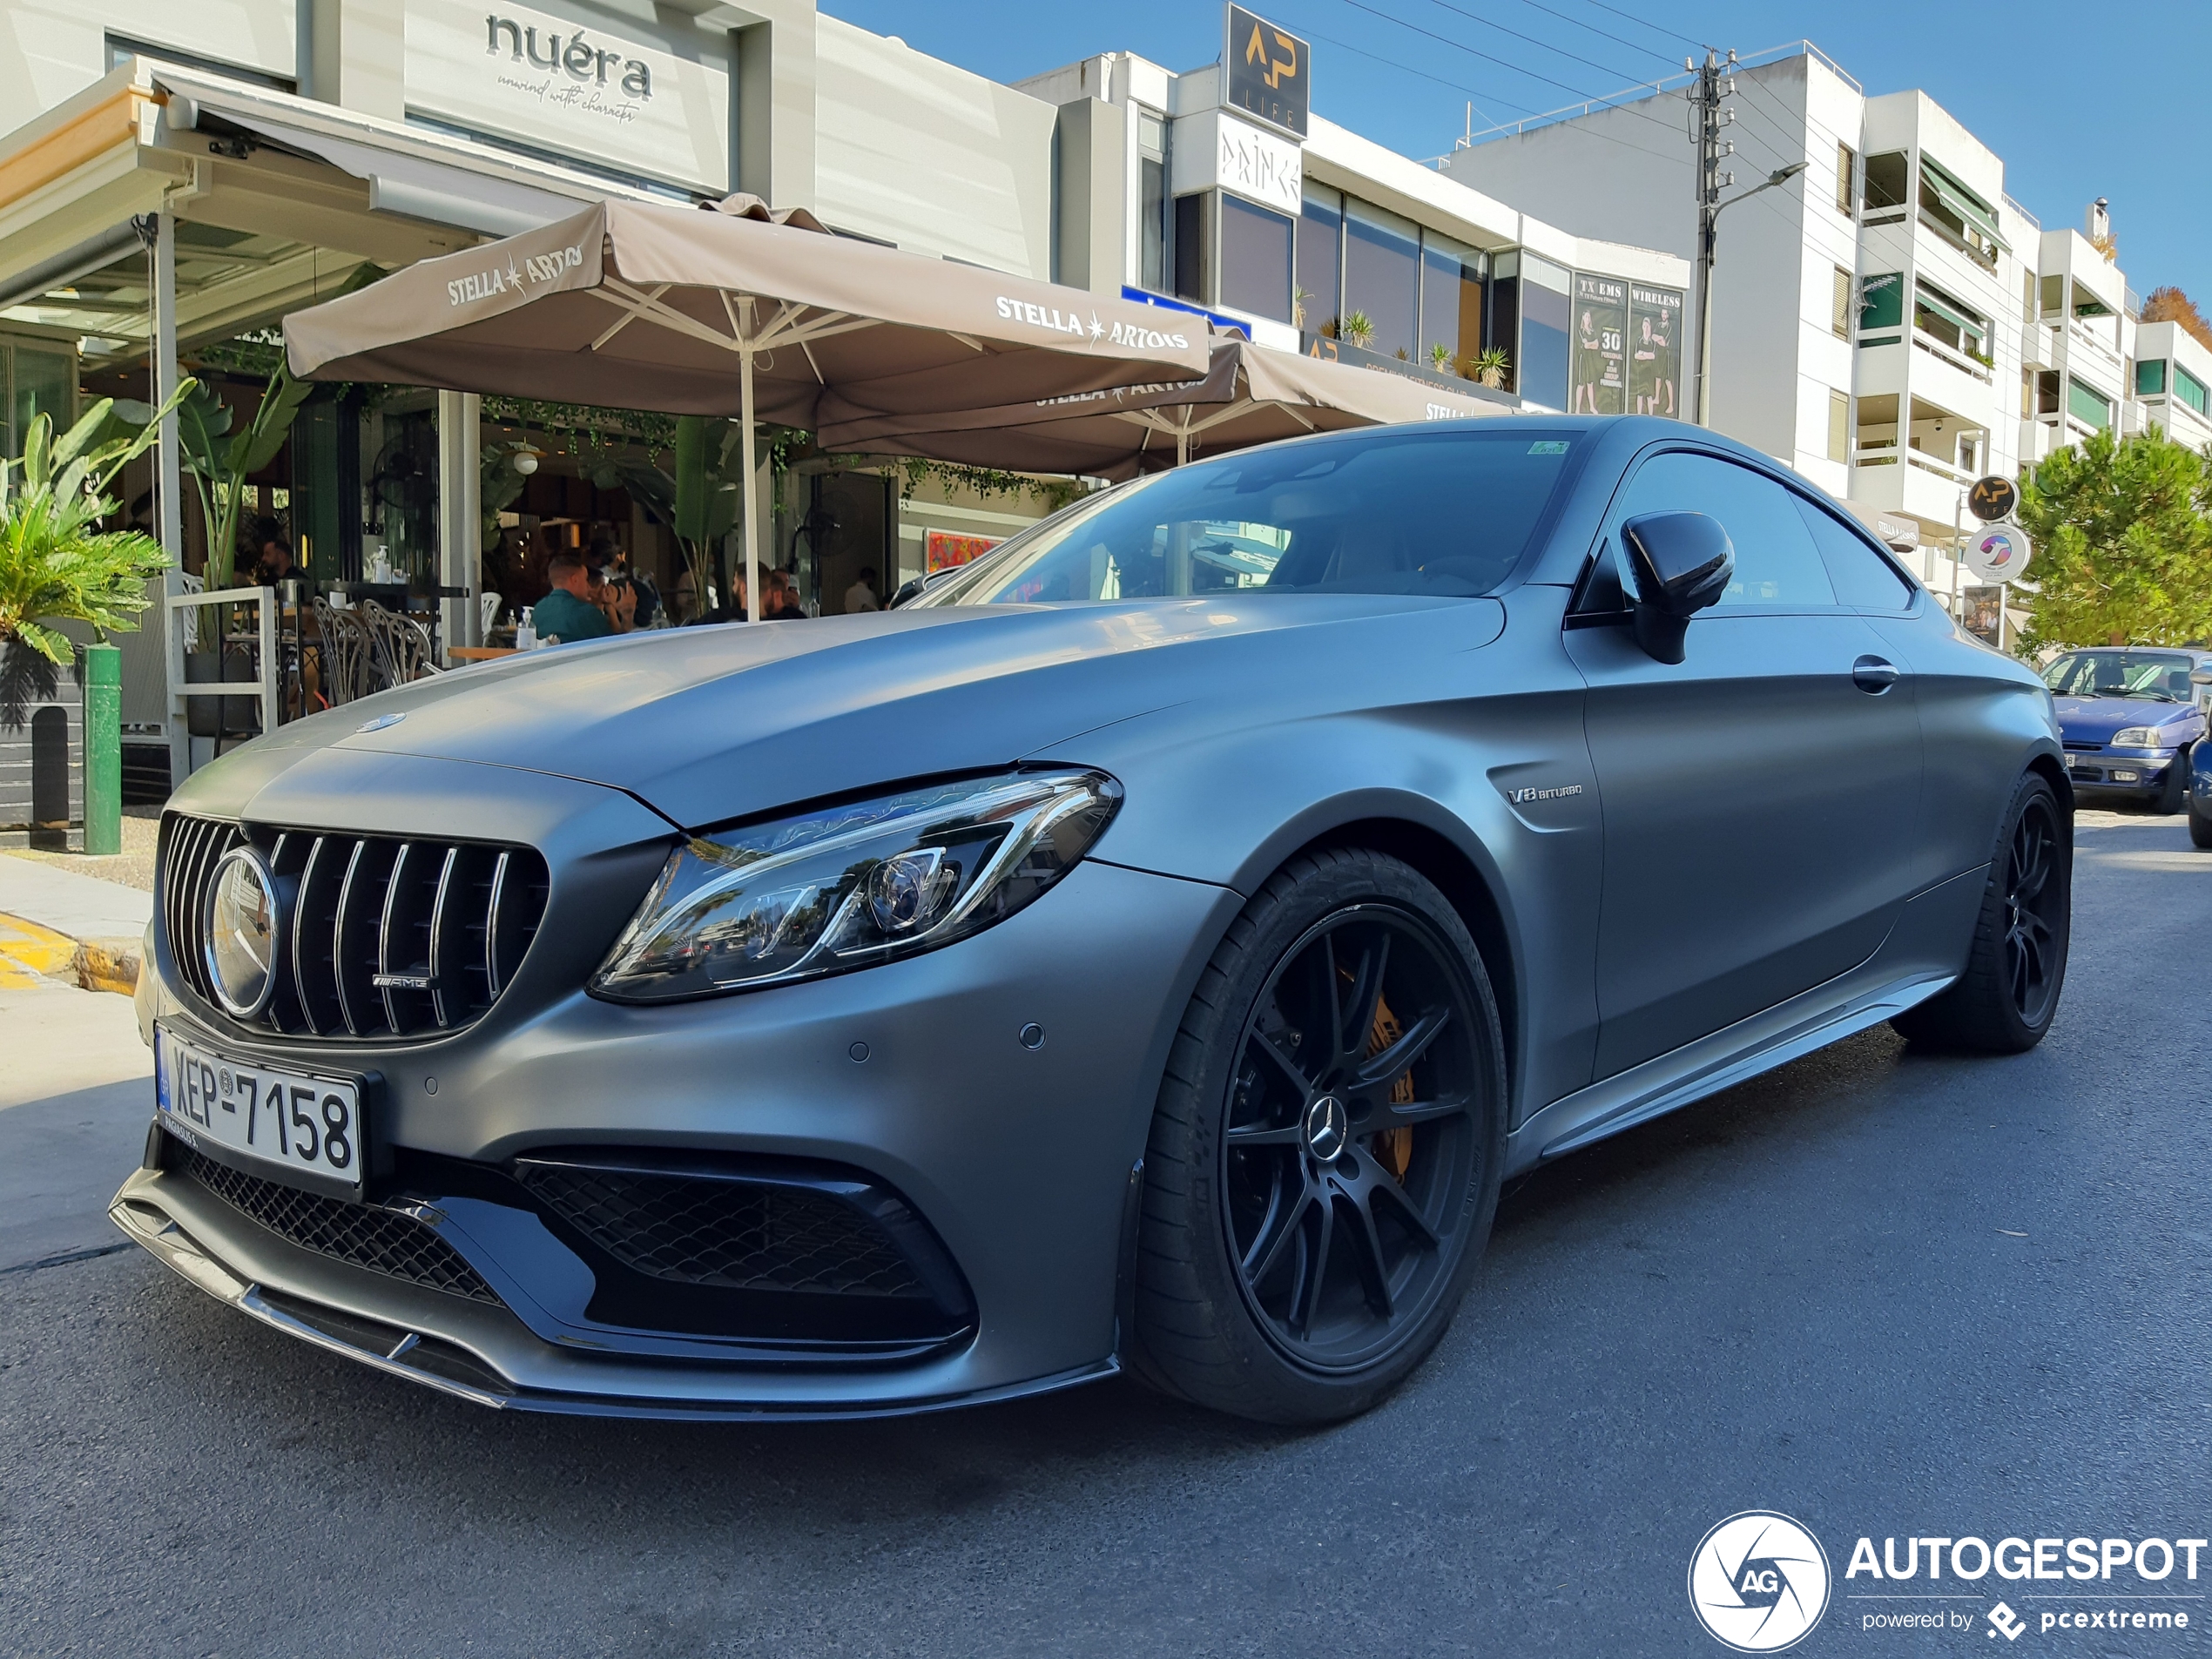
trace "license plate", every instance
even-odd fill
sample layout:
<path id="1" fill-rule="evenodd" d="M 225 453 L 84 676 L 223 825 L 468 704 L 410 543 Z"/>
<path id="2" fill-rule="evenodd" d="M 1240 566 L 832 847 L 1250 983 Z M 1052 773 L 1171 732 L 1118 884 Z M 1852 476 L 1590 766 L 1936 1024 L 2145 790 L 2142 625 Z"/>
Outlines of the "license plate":
<path id="1" fill-rule="evenodd" d="M 361 1182 L 362 1119 L 359 1080 L 314 1074 L 291 1068 L 225 1057 L 157 1025 L 155 1035 L 155 1080 L 158 1116 L 194 1144 L 204 1137 L 234 1153 L 273 1167 L 341 1184 L 358 1196 Z"/>

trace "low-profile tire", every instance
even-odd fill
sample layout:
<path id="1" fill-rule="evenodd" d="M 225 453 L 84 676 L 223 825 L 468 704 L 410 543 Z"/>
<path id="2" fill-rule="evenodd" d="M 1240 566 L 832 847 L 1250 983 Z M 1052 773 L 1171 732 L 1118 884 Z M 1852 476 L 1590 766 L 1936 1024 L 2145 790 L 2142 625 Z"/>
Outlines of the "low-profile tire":
<path id="1" fill-rule="evenodd" d="M 1190 1400 L 1240 1417 L 1287 1425 L 1332 1422 L 1366 1410 L 1401 1382 L 1440 1339 L 1462 1297 L 1493 1223 L 1502 1168 L 1506 1093 L 1503 1040 L 1491 983 L 1467 927 L 1436 887 L 1401 861 L 1361 848 L 1302 853 L 1265 883 L 1231 927 L 1201 977 L 1173 1043 L 1147 1146 L 1129 1359 L 1133 1374 Z"/>
<path id="2" fill-rule="evenodd" d="M 2192 749 L 2185 745 L 2178 751 L 2168 766 L 2165 780 L 2154 809 L 2162 814 L 2179 814 L 2188 809 L 2191 800 Z"/>
<path id="3" fill-rule="evenodd" d="M 2022 779 L 2006 813 L 1979 912 L 1965 971 L 1949 989 L 1892 1020 L 1893 1028 L 1916 1046 L 1987 1054 L 2017 1054 L 2035 1047 L 2050 1027 L 2062 992 L 2070 934 L 2071 819 L 2047 779 L 2032 772 Z"/>

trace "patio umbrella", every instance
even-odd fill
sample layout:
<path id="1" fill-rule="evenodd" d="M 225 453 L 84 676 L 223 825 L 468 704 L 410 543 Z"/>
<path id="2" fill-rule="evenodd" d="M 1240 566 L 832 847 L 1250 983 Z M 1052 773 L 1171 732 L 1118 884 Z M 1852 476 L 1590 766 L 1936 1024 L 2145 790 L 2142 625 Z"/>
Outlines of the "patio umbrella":
<path id="1" fill-rule="evenodd" d="M 1280 351 L 1233 337 L 1216 340 L 1207 374 L 1201 379 L 1076 392 L 1032 401 L 958 411 L 897 415 L 864 412 L 833 394 L 824 399 L 817 440 L 826 449 L 916 455 L 966 464 L 1122 479 L 1186 462 L 1201 448 L 1220 452 L 1314 431 L 1511 413 L 1514 404 L 1448 389 L 1406 375 Z"/>
<path id="2" fill-rule="evenodd" d="M 761 526 L 754 491 L 755 425 L 761 418 L 813 428 L 822 396 L 834 390 L 843 410 L 872 416 L 914 415 L 1202 375 L 1211 338 L 1198 318 L 822 233 L 808 215 L 774 223 L 755 198 L 736 196 L 713 212 L 610 199 L 553 225 L 407 267 L 359 292 L 286 318 L 290 368 L 302 379 L 376 381 L 681 414 L 736 415 L 742 424 L 748 609 L 758 616 Z"/>

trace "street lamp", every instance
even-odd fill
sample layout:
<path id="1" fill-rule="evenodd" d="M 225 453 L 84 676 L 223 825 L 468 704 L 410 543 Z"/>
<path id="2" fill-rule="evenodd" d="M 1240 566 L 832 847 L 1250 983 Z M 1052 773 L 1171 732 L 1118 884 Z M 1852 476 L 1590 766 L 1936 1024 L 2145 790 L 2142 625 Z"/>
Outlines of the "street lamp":
<path id="1" fill-rule="evenodd" d="M 1806 169 L 1809 164 L 1800 159 L 1772 172 L 1765 181 L 1715 205 L 1705 218 L 1703 241 L 1698 274 L 1699 284 L 1696 421 L 1702 426 L 1710 426 L 1710 381 L 1712 268 L 1716 255 L 1718 216 L 1726 207 L 1785 183 Z"/>

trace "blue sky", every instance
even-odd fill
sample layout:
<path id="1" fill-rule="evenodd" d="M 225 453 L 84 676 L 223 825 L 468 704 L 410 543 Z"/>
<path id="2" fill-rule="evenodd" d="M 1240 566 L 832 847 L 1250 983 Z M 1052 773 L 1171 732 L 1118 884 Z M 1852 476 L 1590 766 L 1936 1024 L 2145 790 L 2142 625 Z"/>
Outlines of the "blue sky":
<path id="1" fill-rule="evenodd" d="M 1874 93 L 1920 86 L 2005 158 L 2009 192 L 2048 226 L 2079 226 L 2087 203 L 2108 198 L 2122 266 L 2137 293 L 2174 282 L 2212 310 L 2212 193 L 2198 132 L 2202 95 L 2188 91 L 2212 64 L 2212 0 L 2142 0 L 2098 7 L 2020 0 L 2001 6 L 1932 0 L 1906 8 L 1764 0 L 1689 0 L 1658 5 L 1595 0 L 1264 0 L 1256 10 L 1314 42 L 1314 108 L 1330 118 L 1414 158 L 1440 154 L 1464 129 L 1470 99 L 1479 106 L 1474 125 L 1511 121 L 1678 70 L 1693 41 L 1750 52 L 1808 37 Z M 825 0 L 822 10 L 997 79 L 1015 80 L 1103 50 L 1130 50 L 1180 70 L 1218 55 L 1223 12 L 1208 0 L 1126 0 L 1096 6 L 1062 0 Z"/>

